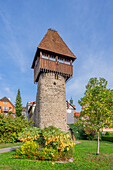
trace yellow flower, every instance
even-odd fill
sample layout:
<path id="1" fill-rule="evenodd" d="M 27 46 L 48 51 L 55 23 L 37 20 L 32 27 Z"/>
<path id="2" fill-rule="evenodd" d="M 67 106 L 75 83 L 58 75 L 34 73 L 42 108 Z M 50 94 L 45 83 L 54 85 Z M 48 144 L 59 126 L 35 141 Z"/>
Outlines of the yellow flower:
<path id="1" fill-rule="evenodd" d="M 69 150 L 68 146 L 67 148 L 67 152 Z"/>

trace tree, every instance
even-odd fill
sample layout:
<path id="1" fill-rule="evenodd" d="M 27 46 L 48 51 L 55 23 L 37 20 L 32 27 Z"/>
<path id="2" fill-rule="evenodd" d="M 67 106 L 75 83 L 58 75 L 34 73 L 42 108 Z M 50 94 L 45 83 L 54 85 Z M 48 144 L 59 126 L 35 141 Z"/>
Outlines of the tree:
<path id="1" fill-rule="evenodd" d="M 18 88 L 18 92 L 16 98 L 16 108 L 15 106 L 16 110 L 16 116 L 19 117 L 22 115 L 22 108 L 21 99 L 20 90 Z"/>
<path id="2" fill-rule="evenodd" d="M 78 101 L 81 106 L 82 106 L 81 117 L 82 118 L 78 118 L 78 121 L 84 123 L 82 124 L 86 127 L 88 127 L 92 130 L 95 130 L 97 133 L 98 138 L 97 147 L 97 155 L 99 155 L 99 131 L 103 129 L 103 127 L 112 127 L 113 125 L 113 91 L 112 91 L 109 89 L 107 89 L 107 81 L 103 78 L 99 78 L 99 80 L 96 78 L 91 78 L 88 83 L 86 87 L 86 90 L 83 98 L 82 98 Z"/>

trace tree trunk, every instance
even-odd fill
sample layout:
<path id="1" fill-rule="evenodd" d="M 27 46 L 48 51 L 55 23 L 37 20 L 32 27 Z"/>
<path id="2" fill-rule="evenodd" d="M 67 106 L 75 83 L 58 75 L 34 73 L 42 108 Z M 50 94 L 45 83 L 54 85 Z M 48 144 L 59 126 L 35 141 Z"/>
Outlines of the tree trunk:
<path id="1" fill-rule="evenodd" d="M 99 132 L 97 132 L 97 138 L 98 136 L 97 143 L 97 151 L 96 155 L 99 155 Z"/>

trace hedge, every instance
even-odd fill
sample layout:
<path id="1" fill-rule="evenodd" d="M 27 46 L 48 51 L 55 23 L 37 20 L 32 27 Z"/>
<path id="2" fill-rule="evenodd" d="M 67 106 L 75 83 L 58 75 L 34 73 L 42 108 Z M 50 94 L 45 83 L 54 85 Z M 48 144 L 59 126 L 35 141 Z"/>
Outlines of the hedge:
<path id="1" fill-rule="evenodd" d="M 84 129 L 82 125 L 78 124 L 74 123 L 76 124 L 69 124 L 69 128 L 72 130 L 73 134 L 76 139 L 85 140 L 87 139 L 87 135 L 85 133 Z"/>
<path id="2" fill-rule="evenodd" d="M 104 141 L 108 141 L 113 142 L 113 136 L 104 136 L 106 135 L 102 136 L 102 140 Z"/>

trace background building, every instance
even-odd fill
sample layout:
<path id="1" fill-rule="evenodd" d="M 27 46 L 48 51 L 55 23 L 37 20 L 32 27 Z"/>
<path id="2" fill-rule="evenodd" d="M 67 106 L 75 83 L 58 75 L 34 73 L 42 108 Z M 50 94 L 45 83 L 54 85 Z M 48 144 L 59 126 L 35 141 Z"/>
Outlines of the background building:
<path id="1" fill-rule="evenodd" d="M 15 114 L 15 106 L 11 103 L 10 99 L 6 98 L 8 97 L 2 97 L 4 98 L 0 99 L 0 113 L 4 113 L 7 114 L 8 112 L 12 112 L 12 115 Z"/>
<path id="2" fill-rule="evenodd" d="M 76 110 L 74 103 L 73 105 L 73 100 L 71 96 L 70 102 L 68 101 L 66 101 L 66 105 L 67 115 L 67 124 L 74 124 L 75 120 L 74 119 L 75 110 Z"/>
<path id="3" fill-rule="evenodd" d="M 76 109 L 74 105 L 73 104 L 73 103 L 68 102 L 70 101 L 66 101 L 66 105 L 67 117 L 67 124 L 73 124 L 75 122 L 74 117 L 75 112 L 76 113 L 75 111 Z M 26 106 L 26 112 L 27 118 L 28 120 L 32 119 L 33 120 L 34 119 L 33 116 L 35 114 L 36 108 L 36 101 L 32 102 L 28 102 Z"/>

